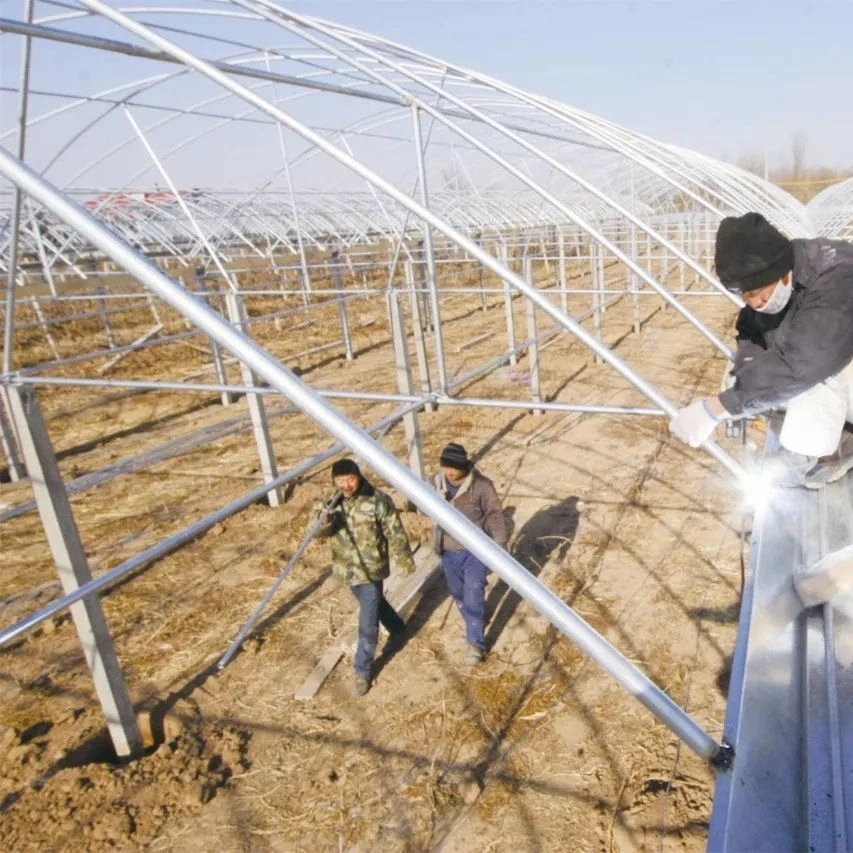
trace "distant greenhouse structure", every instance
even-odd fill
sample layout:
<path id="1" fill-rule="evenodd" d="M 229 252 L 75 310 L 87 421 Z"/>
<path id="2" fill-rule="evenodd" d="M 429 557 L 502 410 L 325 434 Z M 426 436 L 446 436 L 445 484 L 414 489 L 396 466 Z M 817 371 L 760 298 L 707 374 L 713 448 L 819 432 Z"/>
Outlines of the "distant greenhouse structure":
<path id="1" fill-rule="evenodd" d="M 827 187 L 809 201 L 807 205 L 807 210 L 817 233 L 832 239 L 853 240 L 853 178 L 849 178 Z"/>

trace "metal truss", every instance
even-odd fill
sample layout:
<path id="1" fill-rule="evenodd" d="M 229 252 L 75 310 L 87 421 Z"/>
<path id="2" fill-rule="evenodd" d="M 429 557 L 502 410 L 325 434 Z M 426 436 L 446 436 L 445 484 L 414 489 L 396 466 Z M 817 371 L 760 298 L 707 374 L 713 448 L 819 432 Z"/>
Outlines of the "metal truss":
<path id="1" fill-rule="evenodd" d="M 148 302 L 154 324 L 138 341 L 119 343 L 110 333 L 108 302 L 156 296 L 191 323 L 185 334 L 205 333 L 218 379 L 203 386 L 224 395 L 245 390 L 267 498 L 274 504 L 292 472 L 278 473 L 266 425 L 261 378 L 326 429 L 338 444 L 306 465 L 315 465 L 344 445 L 384 472 L 386 479 L 467 546 L 705 758 L 724 762 L 728 748 L 716 742 L 552 593 L 425 486 L 419 473 L 417 410 L 438 404 L 526 406 L 535 410 L 617 411 L 614 407 L 544 403 L 537 386 L 539 346 L 566 330 L 630 383 L 652 406 L 618 408 L 619 413 L 671 417 L 676 406 L 601 342 L 601 323 L 609 298 L 660 298 L 725 356 L 729 348 L 689 310 L 687 297 L 712 296 L 737 302 L 709 272 L 714 229 L 721 216 L 758 209 L 792 237 L 813 233 L 806 209 L 782 191 L 731 165 L 643 136 L 592 115 L 370 34 L 295 13 L 267 0 L 226 0 L 186 6 L 139 7 L 93 0 L 26 2 L 21 20 L 0 19 L 2 45 L 21 59 L 20 85 L 0 92 L 0 116 L 17 115 L 17 121 L 0 129 L 0 173 L 9 184 L 0 197 L 0 266 L 7 280 L 1 379 L 13 425 L 2 432 L 12 471 L 16 433 L 29 466 L 51 469 L 50 448 L 30 387 L 38 383 L 111 383 L 93 369 L 90 358 L 117 358 L 131 349 L 163 344 L 156 306 Z M 352 359 L 348 300 L 387 295 L 399 395 L 374 394 L 372 399 L 397 402 L 411 451 L 408 469 L 254 342 L 245 298 L 281 282 L 282 299 L 324 295 L 339 309 L 342 351 Z M 480 271 L 479 293 L 491 288 L 505 299 L 507 344 L 467 375 L 451 376 L 445 365 L 440 297 L 453 292 L 452 265 Z M 531 360 L 531 400 L 456 398 L 462 384 L 525 352 Z M 44 307 L 81 300 L 76 319 L 98 313 L 107 346 L 63 356 L 50 337 L 51 324 L 69 320 L 44 317 Z M 82 91 L 50 70 L 96 61 L 108 61 L 110 84 Z M 35 322 L 43 331 L 55 358 L 23 365 L 15 354 L 16 333 Z M 110 580 L 87 581 L 86 558 L 75 539 L 72 577 L 61 605 L 88 600 Z M 64 490 L 56 485 L 36 499 L 49 507 L 57 530 L 74 530 Z M 400 301 L 410 298 L 420 383 L 414 381 L 401 331 Z M 566 270 L 573 262 L 594 304 L 583 312 L 569 309 Z M 84 641 L 109 646 L 97 612 L 77 625 Z M 521 294 L 528 336 L 515 340 L 511 297 Z M 226 382 L 222 349 L 239 360 L 242 383 Z M 103 685 L 105 709 L 126 704 L 120 684 Z M 705 449 L 736 478 L 743 471 L 710 441 Z M 135 736 L 125 724 L 116 748 L 132 752 Z M 43 613 L 0 635 L 1 643 L 47 616 Z M 262 285 L 245 288 L 241 275 L 266 274 Z M 55 367 L 79 367 L 74 376 L 50 376 Z M 173 387 L 200 388 L 183 376 Z M 429 354 L 423 324 L 433 324 Z M 221 300 L 221 314 L 206 306 L 209 299 Z M 111 579 L 141 563 L 133 559 Z"/>

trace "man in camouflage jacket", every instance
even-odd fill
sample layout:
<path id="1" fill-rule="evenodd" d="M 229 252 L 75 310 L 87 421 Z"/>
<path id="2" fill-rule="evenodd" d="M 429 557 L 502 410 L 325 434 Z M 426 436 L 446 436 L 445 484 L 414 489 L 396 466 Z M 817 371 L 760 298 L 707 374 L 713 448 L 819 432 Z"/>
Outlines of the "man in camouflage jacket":
<path id="1" fill-rule="evenodd" d="M 378 636 L 380 621 L 389 631 L 391 644 L 399 645 L 405 638 L 407 626 L 384 597 L 382 581 L 390 575 L 390 557 L 405 576 L 415 572 L 412 551 L 406 534 L 391 498 L 370 484 L 362 475 L 356 463 L 349 459 L 335 461 L 332 467 L 332 478 L 340 498 L 319 511 L 321 523 L 314 534 L 319 538 L 330 538 L 333 574 L 348 586 L 359 603 L 358 643 L 354 661 L 355 678 L 353 696 L 362 696 L 369 689 Z"/>

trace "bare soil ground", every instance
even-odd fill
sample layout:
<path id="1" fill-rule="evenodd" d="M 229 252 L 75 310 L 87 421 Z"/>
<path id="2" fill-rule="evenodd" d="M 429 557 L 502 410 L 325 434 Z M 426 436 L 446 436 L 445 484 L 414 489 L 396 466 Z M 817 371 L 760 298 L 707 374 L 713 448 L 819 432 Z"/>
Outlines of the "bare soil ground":
<path id="1" fill-rule="evenodd" d="M 462 625 L 440 578 L 425 591 L 410 618 L 412 637 L 404 648 L 378 660 L 375 684 L 366 697 L 352 700 L 350 662 L 342 661 L 312 701 L 300 702 L 292 696 L 328 646 L 354 623 L 355 601 L 329 576 L 327 545 L 313 543 L 241 652 L 220 674 L 215 663 L 304 535 L 315 499 L 330 491 L 327 465 L 298 481 L 281 508 L 254 505 L 113 589 L 102 601 L 134 703 L 150 713 L 152 746 L 142 758 L 125 764 L 112 761 L 102 716 L 68 615 L 47 621 L 0 652 L 0 848 L 8 850 L 142 849 L 192 851 L 425 850 L 460 851 L 704 849 L 714 775 L 658 721 L 493 575 L 488 586 L 490 655 L 480 667 L 465 668 Z M 740 516 L 736 491 L 714 460 L 671 439 L 663 419 L 446 407 L 419 417 L 431 470 L 444 443 L 461 440 L 497 485 L 513 529 L 510 552 L 666 691 L 717 739 L 721 733 L 740 594 Z M 215 441 L 72 495 L 75 516 L 95 575 L 259 484 L 258 464 L 243 400 L 225 408 L 212 395 L 43 388 L 39 394 L 68 481 L 197 430 L 220 428 Z M 716 389 L 724 364 L 684 321 L 646 296 L 642 332 L 631 334 L 631 303 L 625 298 L 606 313 L 604 341 L 673 401 Z M 349 365 L 337 355 L 289 358 L 334 332 L 334 307 L 316 324 L 289 335 L 292 322 L 258 324 L 255 336 L 317 387 L 394 390 L 384 304 L 378 299 L 353 304 L 357 358 Z M 55 574 L 37 515 L 33 510 L 3 523 L 0 612 L 6 626 L 58 594 Z M 564 334 L 543 352 L 543 391 L 557 401 L 647 405 L 646 400 Z M 460 297 L 446 300 L 445 335 L 452 374 L 457 376 L 495 353 L 505 325 L 500 302 L 493 297 L 487 312 Z M 163 377 L 200 370 L 208 360 L 201 339 L 128 356 L 109 376 Z M 283 413 L 270 418 L 280 471 L 331 444 L 305 416 Z M 462 393 L 523 399 L 526 360 L 494 371 Z M 689 304 L 718 331 L 729 329 L 734 312 L 723 299 L 697 299 Z M 430 522 L 395 496 L 412 541 L 428 546 Z M 350 402 L 339 407 L 363 426 L 392 411 L 392 406 Z M 3 483 L 0 501 L 7 508 L 31 499 L 27 483 Z M 401 460 L 406 455 L 401 427 L 382 440 Z M 132 341 L 151 321 L 150 315 L 114 333 Z M 491 329 L 494 337 L 457 354 L 458 344 Z M 516 307 L 519 340 L 525 327 L 521 301 Z M 285 410 L 287 401 L 269 399 L 270 413 Z M 381 471 L 367 474 L 382 487 Z"/>

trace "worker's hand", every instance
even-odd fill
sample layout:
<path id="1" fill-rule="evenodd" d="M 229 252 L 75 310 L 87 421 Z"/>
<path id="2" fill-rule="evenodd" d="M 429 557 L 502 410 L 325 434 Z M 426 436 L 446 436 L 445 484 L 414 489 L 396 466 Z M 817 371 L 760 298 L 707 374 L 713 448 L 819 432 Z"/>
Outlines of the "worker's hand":
<path id="1" fill-rule="evenodd" d="M 318 520 L 323 524 L 327 524 L 331 522 L 334 514 L 339 511 L 342 499 L 342 495 L 338 491 L 327 504 L 323 506 L 318 515 Z"/>
<path id="2" fill-rule="evenodd" d="M 340 509 L 336 506 L 327 506 L 320 510 L 318 517 L 319 521 L 323 524 L 328 524 L 332 522 L 334 516 Z"/>
<path id="3" fill-rule="evenodd" d="M 710 437 L 720 419 L 713 415 L 704 399 L 679 409 L 675 416 L 670 422 L 670 431 L 678 438 L 692 447 L 697 447 Z"/>

